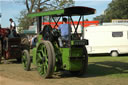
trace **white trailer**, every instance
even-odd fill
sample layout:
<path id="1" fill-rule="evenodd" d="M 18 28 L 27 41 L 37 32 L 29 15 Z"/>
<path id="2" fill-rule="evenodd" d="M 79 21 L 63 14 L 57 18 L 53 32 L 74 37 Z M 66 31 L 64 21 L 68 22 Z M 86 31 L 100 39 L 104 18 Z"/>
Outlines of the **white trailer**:
<path id="1" fill-rule="evenodd" d="M 108 53 L 112 56 L 118 56 L 120 54 L 124 54 L 128 53 L 128 26 L 122 25 L 110 25 L 104 26 L 104 25 L 102 26 L 90 26 L 84 29 L 84 39 L 88 39 L 89 41 L 89 45 L 87 45 L 87 48 L 88 54 L 95 54 Z"/>

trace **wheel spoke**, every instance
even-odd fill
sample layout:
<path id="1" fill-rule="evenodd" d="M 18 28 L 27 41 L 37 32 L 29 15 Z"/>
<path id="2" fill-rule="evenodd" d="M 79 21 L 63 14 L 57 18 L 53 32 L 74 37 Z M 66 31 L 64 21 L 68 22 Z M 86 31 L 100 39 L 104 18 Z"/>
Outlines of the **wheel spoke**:
<path id="1" fill-rule="evenodd" d="M 41 57 L 43 57 L 40 52 L 39 54 L 38 52 L 37 57 L 38 59 L 42 60 L 43 58 Z"/>
<path id="2" fill-rule="evenodd" d="M 46 62 L 48 62 L 48 56 L 46 56 L 45 59 Z"/>
<path id="3" fill-rule="evenodd" d="M 44 54 L 47 55 L 47 51 L 48 50 L 44 49 Z"/>
<path id="4" fill-rule="evenodd" d="M 41 61 L 43 58 L 43 56 L 40 52 L 38 56 L 40 59 Z"/>
<path id="5" fill-rule="evenodd" d="M 47 73 L 47 65 L 45 65 L 43 71 L 44 69 L 44 73 Z"/>
<path id="6" fill-rule="evenodd" d="M 25 62 L 25 56 L 23 54 L 22 59 L 22 61 Z"/>
<path id="7" fill-rule="evenodd" d="M 41 75 L 42 69 L 41 67 L 38 67 L 38 71 Z"/>
<path id="8" fill-rule="evenodd" d="M 46 74 L 45 73 L 44 69 L 44 65 L 43 64 L 40 68 L 39 73 L 42 75 Z"/>
<path id="9" fill-rule="evenodd" d="M 41 49 L 44 55 L 45 57 L 47 53 L 47 50 L 45 46 L 42 46 L 42 49 Z"/>
<path id="10" fill-rule="evenodd" d="M 41 53 L 43 55 L 41 56 L 46 56 L 46 54 L 42 49 L 37 51 L 39 52 L 37 53 Z"/>
<path id="11" fill-rule="evenodd" d="M 38 57 L 37 60 L 37 64 L 41 62 L 41 61 Z"/>

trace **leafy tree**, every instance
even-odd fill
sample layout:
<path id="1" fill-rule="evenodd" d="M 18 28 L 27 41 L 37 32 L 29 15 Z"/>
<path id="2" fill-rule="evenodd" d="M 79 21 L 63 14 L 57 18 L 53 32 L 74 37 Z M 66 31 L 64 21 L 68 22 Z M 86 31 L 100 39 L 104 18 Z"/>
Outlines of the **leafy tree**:
<path id="1" fill-rule="evenodd" d="M 104 20 L 105 15 L 104 17 L 104 15 L 99 15 L 101 16 L 97 16 L 92 20 L 98 20 L 100 24 L 102 24 Z"/>
<path id="2" fill-rule="evenodd" d="M 72 0 L 25 0 L 25 2 L 24 2 L 26 6 L 26 10 L 21 11 L 20 16 L 19 20 L 18 18 L 19 24 L 19 26 L 23 27 L 23 29 L 28 29 L 29 26 L 33 24 L 34 19 L 32 19 L 28 17 L 27 16 L 28 13 L 36 12 L 38 9 L 41 9 L 41 11 L 45 11 L 52 10 L 61 9 L 67 7 L 73 6 L 74 5 L 74 1 Z"/>
<path id="3" fill-rule="evenodd" d="M 128 0 L 112 0 L 112 1 L 109 5 L 107 9 L 106 8 L 105 13 L 102 17 L 102 15 L 98 16 L 100 17 L 102 18 L 99 18 L 104 20 L 102 21 L 109 22 L 113 19 L 128 19 Z"/>
<path id="4" fill-rule="evenodd" d="M 24 10 L 20 12 L 20 17 L 18 18 L 19 26 L 19 27 L 23 27 L 23 29 L 28 29 L 30 25 L 34 24 L 33 23 L 33 19 L 29 17 L 27 17 L 27 12 L 28 11 Z"/>
<path id="5" fill-rule="evenodd" d="M 109 8 L 106 10 L 106 14 L 105 21 L 111 21 L 111 19 L 128 19 L 128 13 L 127 15 L 128 11 L 128 0 L 114 0 L 109 4 Z"/>

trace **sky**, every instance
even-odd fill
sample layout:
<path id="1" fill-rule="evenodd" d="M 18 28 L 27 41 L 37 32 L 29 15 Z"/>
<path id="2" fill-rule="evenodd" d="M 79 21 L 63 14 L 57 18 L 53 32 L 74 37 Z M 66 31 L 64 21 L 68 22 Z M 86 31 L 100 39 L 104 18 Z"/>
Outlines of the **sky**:
<path id="1" fill-rule="evenodd" d="M 10 24 L 9 19 L 9 18 L 13 18 L 13 19 L 18 26 L 18 22 L 17 17 L 21 16 L 20 15 L 20 11 L 25 10 L 23 9 L 27 9 L 26 8 L 24 4 L 20 2 L 22 0 L 14 0 L 18 2 L 14 3 L 16 2 L 13 2 L 13 0 L 0 0 L 0 12 L 2 15 L 2 17 L 0 19 L 0 23 L 2 27 L 9 27 Z M 96 14 L 92 15 L 89 15 L 85 17 L 90 20 L 91 20 L 95 17 L 100 15 L 103 14 L 105 9 L 107 8 L 109 3 L 111 3 L 112 0 L 75 0 L 75 6 L 85 6 L 93 8 L 97 9 L 96 10 Z"/>

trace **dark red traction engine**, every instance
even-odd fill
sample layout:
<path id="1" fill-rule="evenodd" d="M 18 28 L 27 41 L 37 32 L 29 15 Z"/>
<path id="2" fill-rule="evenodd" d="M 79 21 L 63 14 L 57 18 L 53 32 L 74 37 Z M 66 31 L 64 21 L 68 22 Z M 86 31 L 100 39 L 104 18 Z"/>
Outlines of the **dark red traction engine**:
<path id="1" fill-rule="evenodd" d="M 0 29 L 0 62 L 3 56 L 5 60 L 10 59 L 17 59 L 18 62 L 21 61 L 22 51 L 25 49 L 27 49 L 28 51 L 29 47 L 29 43 L 27 37 L 22 38 L 18 33 L 17 35 L 19 36 L 15 37 L 10 37 L 12 38 L 9 37 L 10 33 L 11 33 L 9 29 L 5 28 L 1 28 L 3 29 Z M 27 39 L 27 45 L 23 45 L 24 41 L 26 41 Z"/>

